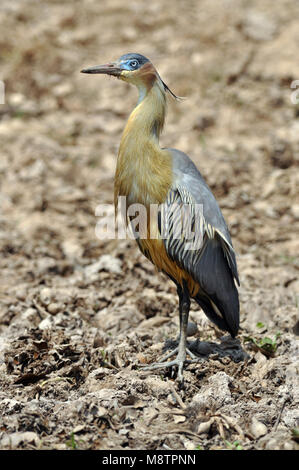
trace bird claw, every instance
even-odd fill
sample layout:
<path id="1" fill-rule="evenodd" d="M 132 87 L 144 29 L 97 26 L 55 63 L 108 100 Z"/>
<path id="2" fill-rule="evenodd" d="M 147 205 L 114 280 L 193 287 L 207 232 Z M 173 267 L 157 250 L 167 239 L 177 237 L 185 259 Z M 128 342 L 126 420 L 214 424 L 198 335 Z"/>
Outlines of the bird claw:
<path id="1" fill-rule="evenodd" d="M 179 354 L 179 348 L 177 347 L 172 351 L 165 356 L 163 358 L 161 362 L 155 363 L 148 365 L 139 365 L 144 370 L 153 370 L 167 368 L 178 367 L 177 378 L 182 387 L 184 382 L 183 372 L 185 364 L 189 364 L 191 363 L 198 362 L 199 358 L 196 357 L 190 350 L 186 348 L 186 352 L 183 354 Z M 167 362 L 167 358 L 168 359 L 178 353 L 175 359 L 171 361 Z M 190 356 L 192 360 L 186 360 L 186 353 Z M 173 370 L 171 375 L 173 376 Z"/>
<path id="2" fill-rule="evenodd" d="M 165 356 L 161 358 L 161 363 L 165 362 L 165 361 L 176 354 L 178 354 L 179 348 L 180 347 L 176 347 L 175 349 L 171 351 Z M 197 360 L 197 356 L 191 352 L 187 347 L 186 349 L 186 353 L 190 356 L 192 360 Z"/>
<path id="3" fill-rule="evenodd" d="M 154 363 L 150 365 L 144 366 L 142 364 L 142 369 L 145 370 L 154 370 L 158 369 L 171 368 L 176 366 L 178 367 L 178 371 L 177 376 L 178 380 L 182 385 L 183 381 L 183 371 L 185 360 L 181 360 L 177 358 L 172 361 L 168 362 L 165 361 L 160 363 Z"/>

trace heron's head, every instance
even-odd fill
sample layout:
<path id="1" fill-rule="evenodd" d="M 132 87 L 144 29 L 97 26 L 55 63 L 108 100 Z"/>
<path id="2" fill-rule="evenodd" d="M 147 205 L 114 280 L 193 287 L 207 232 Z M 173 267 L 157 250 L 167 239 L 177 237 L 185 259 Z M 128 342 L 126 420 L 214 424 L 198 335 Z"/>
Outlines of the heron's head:
<path id="1" fill-rule="evenodd" d="M 81 70 L 82 73 L 97 74 L 104 74 L 114 76 L 122 80 L 137 86 L 139 89 L 142 88 L 149 89 L 154 85 L 155 81 L 160 81 L 166 91 L 169 91 L 176 99 L 176 97 L 162 80 L 157 71 L 149 59 L 142 55 L 137 53 L 129 53 L 121 56 L 118 60 L 102 65 L 94 66 Z"/>

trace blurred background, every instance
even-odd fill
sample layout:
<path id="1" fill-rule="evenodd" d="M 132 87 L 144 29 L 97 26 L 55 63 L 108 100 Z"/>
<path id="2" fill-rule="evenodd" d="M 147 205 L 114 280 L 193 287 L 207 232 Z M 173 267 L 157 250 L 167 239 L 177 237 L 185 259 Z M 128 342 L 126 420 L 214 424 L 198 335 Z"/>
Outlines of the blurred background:
<path id="1" fill-rule="evenodd" d="M 3 334 L 13 322 L 18 322 L 20 332 L 30 317 L 31 325 L 67 312 L 95 327 L 114 334 L 115 342 L 133 327 L 157 314 L 177 321 L 175 289 L 140 254 L 132 240 L 101 241 L 95 237 L 96 205 L 113 201 L 113 179 L 119 142 L 126 121 L 137 100 L 137 90 L 114 78 L 80 75 L 81 68 L 111 61 L 128 52 L 138 52 L 150 58 L 169 87 L 185 100 L 177 103 L 169 97 L 168 116 L 160 145 L 178 148 L 190 155 L 208 182 L 219 202 L 231 231 L 233 242 L 237 252 L 241 283 L 241 326 L 247 333 L 253 331 L 257 322 L 263 322 L 272 331 L 293 332 L 298 317 L 299 187 L 299 105 L 291 101 L 291 82 L 299 79 L 298 51 L 299 37 L 299 2 L 295 0 L 220 0 L 124 1 L 72 0 L 64 1 L 0 0 L 0 78 L 5 84 L 5 104 L 0 105 L 0 248 L 1 254 L 0 327 Z M 194 309 L 193 318 L 203 325 L 205 320 Z M 29 317 L 28 308 L 35 310 L 40 315 Z"/>

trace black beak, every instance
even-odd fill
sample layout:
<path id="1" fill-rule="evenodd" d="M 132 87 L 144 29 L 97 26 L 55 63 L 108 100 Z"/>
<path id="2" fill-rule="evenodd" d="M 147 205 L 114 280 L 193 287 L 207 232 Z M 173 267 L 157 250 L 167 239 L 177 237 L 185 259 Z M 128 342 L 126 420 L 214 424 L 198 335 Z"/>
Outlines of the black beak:
<path id="1" fill-rule="evenodd" d="M 105 74 L 114 76 L 118 77 L 121 73 L 122 70 L 114 63 L 109 63 L 102 65 L 94 66 L 81 70 L 81 73 L 98 74 Z"/>

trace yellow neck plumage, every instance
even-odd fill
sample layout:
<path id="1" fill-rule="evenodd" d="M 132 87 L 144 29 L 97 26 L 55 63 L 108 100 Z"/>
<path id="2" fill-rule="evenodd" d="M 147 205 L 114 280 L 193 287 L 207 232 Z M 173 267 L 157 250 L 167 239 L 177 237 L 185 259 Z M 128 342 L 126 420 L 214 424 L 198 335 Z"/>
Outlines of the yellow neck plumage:
<path id="1" fill-rule="evenodd" d="M 141 84 L 138 86 L 139 90 L 139 100 L 137 105 L 131 114 L 123 133 L 119 150 L 115 179 L 115 202 L 117 205 L 117 196 L 127 196 L 127 204 L 140 203 L 147 206 L 152 203 L 160 203 L 164 201 L 171 184 L 172 178 L 172 172 L 170 156 L 166 150 L 162 150 L 159 145 L 159 137 L 164 124 L 166 109 L 166 98 L 163 84 L 158 77 L 150 84 Z"/>

